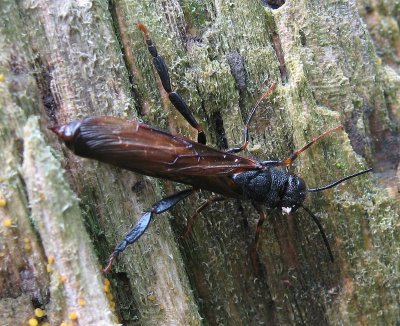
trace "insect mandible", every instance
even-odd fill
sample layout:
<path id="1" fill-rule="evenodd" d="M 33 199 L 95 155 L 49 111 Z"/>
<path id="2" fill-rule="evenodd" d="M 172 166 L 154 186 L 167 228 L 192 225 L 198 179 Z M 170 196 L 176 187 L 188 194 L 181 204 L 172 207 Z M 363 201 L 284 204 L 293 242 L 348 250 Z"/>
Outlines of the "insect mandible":
<path id="1" fill-rule="evenodd" d="M 79 156 L 93 159 L 145 175 L 166 179 L 189 185 L 191 188 L 178 192 L 159 201 L 141 216 L 138 222 L 115 248 L 103 272 L 109 272 L 114 261 L 125 248 L 139 239 L 148 227 L 153 215 L 165 212 L 179 202 L 200 189 L 208 190 L 218 195 L 213 196 L 197 210 L 196 215 L 216 201 L 232 198 L 251 201 L 259 215 L 254 241 L 254 249 L 260 236 L 261 227 L 266 217 L 262 205 L 271 208 L 280 208 L 285 213 L 290 213 L 302 208 L 311 216 L 318 228 L 332 261 L 333 255 L 323 228 L 317 217 L 303 204 L 307 193 L 320 191 L 331 188 L 346 180 L 371 171 L 367 169 L 345 177 L 325 186 L 316 188 L 307 188 L 302 178 L 281 168 L 289 166 L 301 153 L 326 135 L 344 128 L 340 125 L 325 132 L 311 141 L 284 160 L 275 160 L 257 161 L 235 155 L 247 148 L 249 140 L 248 127 L 260 102 L 271 94 L 277 86 L 274 82 L 261 97 L 249 114 L 244 126 L 244 142 L 241 146 L 222 151 L 206 146 L 206 135 L 192 114 L 186 103 L 178 93 L 172 90 L 168 70 L 163 58 L 159 55 L 146 27 L 142 23 L 137 23 L 138 28 L 142 31 L 156 70 L 166 93 L 174 106 L 198 133 L 197 142 L 178 135 L 173 135 L 158 129 L 136 121 L 104 116 L 95 116 L 50 128 L 63 140 L 66 146 Z M 190 222 L 187 231 L 191 227 Z"/>

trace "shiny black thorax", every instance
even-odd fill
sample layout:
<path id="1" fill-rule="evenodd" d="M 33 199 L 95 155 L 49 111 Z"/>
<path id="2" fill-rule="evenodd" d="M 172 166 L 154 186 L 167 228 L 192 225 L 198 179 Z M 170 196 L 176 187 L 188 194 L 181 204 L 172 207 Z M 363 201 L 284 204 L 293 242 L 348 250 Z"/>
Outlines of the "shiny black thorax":
<path id="1" fill-rule="evenodd" d="M 280 169 L 272 167 L 268 167 L 264 170 L 258 171 L 257 170 L 240 173 L 233 176 L 232 179 L 242 193 L 243 199 L 248 200 L 265 205 L 271 208 L 277 208 L 286 207 L 295 209 L 300 206 L 305 199 L 306 195 L 306 186 L 303 180 L 296 175 L 288 173 Z"/>

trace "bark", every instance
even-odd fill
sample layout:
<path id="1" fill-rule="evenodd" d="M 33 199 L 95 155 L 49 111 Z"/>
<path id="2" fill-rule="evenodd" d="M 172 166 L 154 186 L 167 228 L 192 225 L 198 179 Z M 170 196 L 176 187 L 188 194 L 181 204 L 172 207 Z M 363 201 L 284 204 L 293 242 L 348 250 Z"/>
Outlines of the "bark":
<path id="1" fill-rule="evenodd" d="M 149 325 L 362 324 L 395 324 L 400 322 L 399 299 L 399 161 L 400 79 L 399 74 L 400 36 L 399 31 L 400 9 L 396 1 L 288 1 L 277 9 L 267 1 L 94 1 L 6 1 L 0 4 L 2 19 L 0 45 L 0 143 L 2 147 L 0 177 L 0 314 L 3 325 L 26 324 L 38 307 L 46 310 L 47 316 L 36 319 L 56 325 L 64 322 L 83 325 Z M 91 115 L 108 115 L 139 119 L 158 127 L 193 138 L 196 134 L 169 102 L 157 77 L 141 33 L 134 24 L 137 20 L 145 24 L 169 67 L 173 86 L 185 99 L 206 131 L 209 146 L 224 148 L 242 144 L 243 126 L 247 113 L 273 80 L 279 84 L 273 95 L 263 103 L 250 127 L 251 141 L 246 155 L 259 159 L 282 159 L 317 135 L 339 124 L 344 124 L 344 132 L 332 134 L 302 154 L 291 168 L 311 187 L 321 186 L 367 167 L 374 167 L 374 173 L 353 179 L 333 189 L 310 195 L 305 204 L 322 220 L 336 261 L 331 263 L 318 230 L 306 212 L 300 210 L 288 216 L 268 210 L 256 256 L 250 255 L 258 216 L 250 203 L 231 201 L 217 203 L 204 212 L 187 239 L 180 239 L 188 218 L 211 195 L 203 191 L 180 204 L 169 212 L 156 217 L 144 236 L 122 254 L 108 280 L 99 272 L 113 248 L 145 210 L 162 197 L 184 188 L 180 185 L 131 173 L 72 155 L 46 127 Z"/>

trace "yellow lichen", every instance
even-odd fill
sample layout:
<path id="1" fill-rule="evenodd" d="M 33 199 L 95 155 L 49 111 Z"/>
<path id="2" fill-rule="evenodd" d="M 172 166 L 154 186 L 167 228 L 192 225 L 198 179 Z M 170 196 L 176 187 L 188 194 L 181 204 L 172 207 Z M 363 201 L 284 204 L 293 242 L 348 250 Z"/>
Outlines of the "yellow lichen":
<path id="1" fill-rule="evenodd" d="M 78 316 L 76 312 L 73 312 L 69 313 L 69 318 L 72 320 L 77 320 L 78 318 Z"/>
<path id="2" fill-rule="evenodd" d="M 3 226 L 4 226 L 8 228 L 10 228 L 13 224 L 11 219 L 10 218 L 6 218 L 3 222 Z"/>
<path id="3" fill-rule="evenodd" d="M 4 196 L 0 194 L 0 207 L 4 207 L 6 206 L 7 202 Z"/>
<path id="4" fill-rule="evenodd" d="M 149 296 L 147 297 L 149 301 L 153 301 L 152 302 L 156 301 L 156 296 L 152 294 L 151 295 L 147 295 Z"/>
<path id="5" fill-rule="evenodd" d="M 24 238 L 24 249 L 29 252 L 30 251 L 32 250 L 31 243 L 30 244 L 30 239 L 26 238 Z"/>
<path id="6" fill-rule="evenodd" d="M 36 318 L 32 318 L 28 320 L 28 325 L 31 326 L 37 326 L 38 324 L 38 320 Z"/>
<path id="7" fill-rule="evenodd" d="M 36 317 L 40 318 L 46 315 L 46 312 L 43 310 L 39 308 L 36 308 L 34 311 Z"/>

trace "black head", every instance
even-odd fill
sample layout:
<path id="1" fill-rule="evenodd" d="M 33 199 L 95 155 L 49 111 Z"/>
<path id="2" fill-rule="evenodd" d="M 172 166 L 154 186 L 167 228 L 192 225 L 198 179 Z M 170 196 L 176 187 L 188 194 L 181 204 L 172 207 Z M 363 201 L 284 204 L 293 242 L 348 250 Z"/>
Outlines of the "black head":
<path id="1" fill-rule="evenodd" d="M 296 210 L 301 207 L 306 197 L 307 193 L 307 188 L 304 180 L 296 175 L 288 175 L 287 183 L 284 192 L 281 203 L 282 211 L 287 214 Z"/>
<path id="2" fill-rule="evenodd" d="M 285 213 L 289 213 L 293 211 L 302 206 L 308 192 L 317 192 L 325 190 L 334 187 L 339 184 L 349 179 L 371 171 L 373 169 L 367 169 L 345 177 L 332 183 L 322 187 L 316 188 L 307 188 L 304 180 L 296 175 L 288 175 L 288 177 L 284 191 L 284 194 L 281 201 L 281 205 L 280 205 Z"/>

